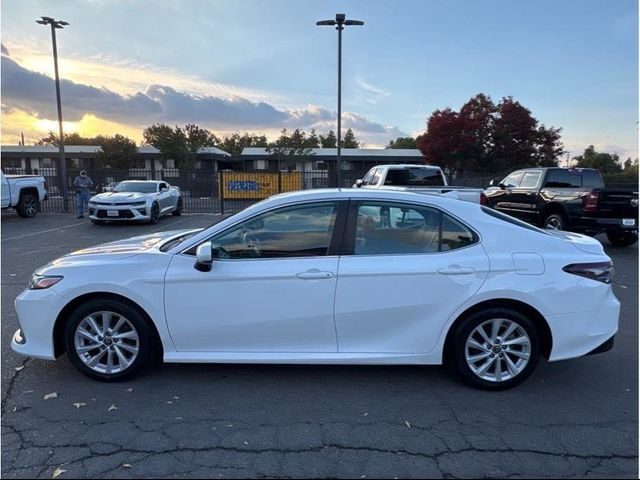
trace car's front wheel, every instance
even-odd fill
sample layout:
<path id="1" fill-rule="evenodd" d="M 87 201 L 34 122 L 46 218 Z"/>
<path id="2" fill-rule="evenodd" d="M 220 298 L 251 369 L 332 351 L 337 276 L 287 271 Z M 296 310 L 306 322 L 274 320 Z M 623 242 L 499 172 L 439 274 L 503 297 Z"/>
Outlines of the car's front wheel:
<path id="1" fill-rule="evenodd" d="M 159 220 L 160 216 L 160 208 L 158 204 L 159 203 L 153 203 L 150 213 L 150 218 L 149 223 L 152 225 L 157 224 Z"/>
<path id="2" fill-rule="evenodd" d="M 182 198 L 179 198 L 177 202 L 177 204 L 176 208 L 173 213 L 174 216 L 180 216 L 182 213 L 183 209 L 183 205 Z"/>
<path id="3" fill-rule="evenodd" d="M 67 353 L 72 364 L 82 373 L 92 378 L 104 381 L 120 381 L 130 379 L 148 366 L 154 357 L 157 346 L 157 340 L 153 330 L 147 319 L 142 316 L 139 311 L 127 303 L 116 299 L 98 299 L 83 304 L 72 312 L 66 324 L 65 333 L 65 344 Z"/>
<path id="4" fill-rule="evenodd" d="M 466 383 L 476 387 L 488 390 L 502 390 L 514 387 L 528 378 L 536 368 L 540 355 L 540 341 L 536 328 L 531 320 L 519 312 L 508 308 L 490 308 L 472 314 L 457 325 L 450 339 L 448 361 Z"/>

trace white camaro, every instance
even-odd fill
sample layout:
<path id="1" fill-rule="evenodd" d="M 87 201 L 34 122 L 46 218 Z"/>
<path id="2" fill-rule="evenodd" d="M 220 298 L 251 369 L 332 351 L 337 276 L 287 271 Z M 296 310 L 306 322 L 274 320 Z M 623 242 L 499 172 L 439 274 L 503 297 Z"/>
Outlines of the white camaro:
<path id="1" fill-rule="evenodd" d="M 66 352 L 74 365 L 85 374 L 103 381 L 130 378 L 146 366 L 157 352 L 168 362 L 339 364 L 449 364 L 470 384 L 491 390 L 515 386 L 531 374 L 541 356 L 556 361 L 609 350 L 618 327 L 619 305 L 610 285 L 613 264 L 598 241 L 582 235 L 556 231 L 544 231 L 477 204 L 428 195 L 403 192 L 346 189 L 305 191 L 274 196 L 206 229 L 152 234 L 81 250 L 58 259 L 35 271 L 29 287 L 15 300 L 20 326 L 11 343 L 15 352 L 50 361 Z"/>
<path id="2" fill-rule="evenodd" d="M 148 222 L 152 224 L 157 223 L 160 217 L 169 213 L 180 216 L 182 212 L 182 200 L 179 189 L 163 181 L 143 181 L 134 180 L 120 182 L 112 191 L 98 194 L 89 199 L 89 217 L 93 223 L 100 224 L 110 221 L 127 220 Z"/>

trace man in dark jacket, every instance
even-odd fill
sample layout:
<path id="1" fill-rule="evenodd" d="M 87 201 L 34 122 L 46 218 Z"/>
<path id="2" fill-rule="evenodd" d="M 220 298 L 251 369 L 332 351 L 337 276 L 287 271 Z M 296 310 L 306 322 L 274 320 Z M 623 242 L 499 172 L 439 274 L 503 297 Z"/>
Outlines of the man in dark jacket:
<path id="1" fill-rule="evenodd" d="M 84 218 L 84 209 L 88 202 L 91 194 L 90 190 L 94 185 L 92 179 L 88 176 L 86 171 L 82 170 L 79 176 L 76 176 L 73 183 L 76 193 L 76 204 L 77 218 Z"/>

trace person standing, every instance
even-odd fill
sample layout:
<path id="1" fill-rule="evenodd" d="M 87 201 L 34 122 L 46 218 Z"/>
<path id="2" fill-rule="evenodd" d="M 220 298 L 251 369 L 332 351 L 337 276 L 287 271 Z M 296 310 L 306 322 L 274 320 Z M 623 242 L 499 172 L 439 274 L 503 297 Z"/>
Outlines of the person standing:
<path id="1" fill-rule="evenodd" d="M 73 183 L 76 193 L 76 206 L 77 218 L 84 218 L 84 211 L 85 207 L 88 203 L 90 196 L 90 190 L 94 185 L 92 179 L 88 176 L 86 171 L 82 170 L 79 176 L 76 176 Z"/>

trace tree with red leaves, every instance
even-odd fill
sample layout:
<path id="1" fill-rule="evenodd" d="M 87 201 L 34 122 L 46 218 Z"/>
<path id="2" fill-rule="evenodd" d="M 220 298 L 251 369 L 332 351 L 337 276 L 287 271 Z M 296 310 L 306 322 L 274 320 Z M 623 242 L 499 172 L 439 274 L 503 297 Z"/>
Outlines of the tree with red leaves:
<path id="1" fill-rule="evenodd" d="M 557 158 L 563 154 L 563 147 L 560 141 L 560 129 L 547 128 L 531 115 L 530 111 L 512 98 L 506 96 L 496 105 L 488 95 L 478 94 L 472 98 L 457 112 L 449 108 L 433 112 L 427 122 L 427 130 L 419 143 L 419 147 L 428 163 L 441 166 L 450 177 L 469 171 L 501 173 L 524 167 L 557 165 Z"/>

